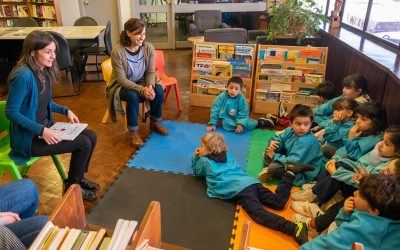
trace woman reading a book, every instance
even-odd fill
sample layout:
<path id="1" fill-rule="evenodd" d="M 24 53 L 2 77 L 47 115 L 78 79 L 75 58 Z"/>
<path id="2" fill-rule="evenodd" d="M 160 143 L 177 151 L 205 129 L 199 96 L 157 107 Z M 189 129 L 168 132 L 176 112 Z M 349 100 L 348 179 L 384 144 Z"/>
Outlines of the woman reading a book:
<path id="1" fill-rule="evenodd" d="M 168 130 L 163 127 L 161 123 L 162 117 L 162 108 L 164 93 L 162 86 L 156 83 L 154 47 L 149 43 L 145 43 L 146 29 L 145 23 L 136 18 L 130 18 L 124 25 L 124 29 L 121 33 L 120 38 L 120 42 L 117 46 L 113 48 L 111 55 L 112 69 L 113 67 L 111 78 L 106 92 L 108 109 L 110 113 L 111 120 L 116 123 L 116 112 L 123 112 L 121 105 L 121 100 L 126 102 L 126 106 L 127 126 L 130 132 L 131 138 L 131 145 L 136 148 L 141 147 L 144 143 L 140 137 L 138 131 L 138 125 L 139 105 L 142 101 L 145 106 L 150 107 L 150 129 L 161 135 L 168 135 Z"/>
<path id="2" fill-rule="evenodd" d="M 87 129 L 83 130 L 74 140 L 70 141 L 61 140 L 50 128 L 54 123 L 52 112 L 65 115 L 71 123 L 79 123 L 79 119 L 71 110 L 52 101 L 52 85 L 59 77 L 59 72 L 55 58 L 58 47 L 54 38 L 48 33 L 41 31 L 32 31 L 24 41 L 21 56 L 17 64 L 10 74 L 8 80 L 9 86 L 8 99 L 6 105 L 6 115 L 10 121 L 10 140 L 11 150 L 9 154 L 10 158 L 20 165 L 24 164 L 32 157 L 54 155 L 72 152 L 68 177 L 65 181 L 65 191 L 71 185 L 75 183 L 80 185 L 82 194 L 84 200 L 92 200 L 96 198 L 96 192 L 100 186 L 84 178 L 84 173 L 88 171 L 90 160 L 96 144 L 97 138 L 94 131 Z"/>

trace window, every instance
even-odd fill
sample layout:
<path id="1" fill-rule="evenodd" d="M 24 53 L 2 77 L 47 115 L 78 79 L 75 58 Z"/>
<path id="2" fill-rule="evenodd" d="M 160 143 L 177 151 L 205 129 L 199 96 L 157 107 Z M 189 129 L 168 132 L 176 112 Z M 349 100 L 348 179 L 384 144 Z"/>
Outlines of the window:
<path id="1" fill-rule="evenodd" d="M 346 1 L 345 3 L 343 17 L 342 22 L 361 30 L 363 30 L 368 4 L 369 0 L 353 0 L 351 1 Z"/>

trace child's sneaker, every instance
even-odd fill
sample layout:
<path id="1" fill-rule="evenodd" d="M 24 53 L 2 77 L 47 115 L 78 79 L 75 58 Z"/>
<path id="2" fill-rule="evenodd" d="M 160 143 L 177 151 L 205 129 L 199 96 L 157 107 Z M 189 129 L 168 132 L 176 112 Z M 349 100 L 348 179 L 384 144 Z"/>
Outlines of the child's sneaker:
<path id="1" fill-rule="evenodd" d="M 302 185 L 302 190 L 310 190 L 315 186 L 316 182 L 314 180 L 313 182 L 307 183 Z"/>
<path id="2" fill-rule="evenodd" d="M 288 111 L 287 113 L 286 108 L 283 101 L 280 101 L 279 104 L 279 117 L 282 118 L 286 118 L 287 114 L 288 116 Z"/>
<path id="3" fill-rule="evenodd" d="M 273 120 L 265 118 L 260 118 L 259 120 L 258 118 L 258 123 L 257 127 L 266 128 L 266 127 L 269 128 L 273 128 L 275 125 L 273 121 Z"/>
<path id="4" fill-rule="evenodd" d="M 296 163 L 286 163 L 285 165 L 285 169 L 286 171 L 290 171 L 296 175 L 299 174 L 309 171 L 313 171 L 314 169 L 314 167 L 308 164 Z"/>
<path id="5" fill-rule="evenodd" d="M 278 117 L 275 116 L 269 113 L 266 115 L 266 118 L 272 120 L 276 125 L 278 122 Z"/>
<path id="6" fill-rule="evenodd" d="M 263 170 L 259 173 L 258 178 L 261 182 L 267 182 L 271 180 L 272 180 L 272 178 L 271 174 L 268 173 L 268 168 L 266 167 L 267 168 L 263 168 Z"/>
<path id="7" fill-rule="evenodd" d="M 319 234 L 316 230 L 311 227 L 311 221 L 312 219 L 303 215 L 296 213 L 293 218 L 294 222 L 297 223 L 305 223 L 307 225 L 308 235 L 313 238 L 317 237 Z"/>
<path id="8" fill-rule="evenodd" d="M 302 191 L 295 192 L 291 194 L 291 198 L 295 201 L 307 201 L 312 202 L 318 197 L 314 194 L 313 194 L 312 190 L 300 190 Z"/>
<path id="9" fill-rule="evenodd" d="M 307 242 L 308 242 L 307 226 L 306 223 L 302 223 L 298 222 L 299 223 L 294 223 L 296 224 L 296 228 L 293 235 L 292 235 L 295 239 L 299 245 L 301 245 Z"/>
<path id="10" fill-rule="evenodd" d="M 310 218 L 314 218 L 324 213 L 319 207 L 317 204 L 308 202 L 306 201 L 295 201 L 291 204 L 291 208 L 296 212 Z"/>

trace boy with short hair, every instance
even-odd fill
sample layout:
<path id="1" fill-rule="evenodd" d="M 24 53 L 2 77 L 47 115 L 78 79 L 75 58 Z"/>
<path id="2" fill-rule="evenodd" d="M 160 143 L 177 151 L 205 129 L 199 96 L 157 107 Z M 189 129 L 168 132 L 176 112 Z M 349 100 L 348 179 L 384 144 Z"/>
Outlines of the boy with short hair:
<path id="1" fill-rule="evenodd" d="M 363 244 L 366 249 L 400 249 L 400 238 L 398 234 L 400 231 L 400 182 L 395 176 L 391 176 L 380 174 L 375 174 L 361 178 L 359 186 L 359 190 L 354 193 L 354 197 L 349 197 L 345 202 L 344 206 L 336 218 L 336 223 L 339 227 L 328 234 L 320 236 L 301 246 L 300 250 L 317 249 L 334 249 L 341 250 L 350 249 L 353 242 L 358 242 Z"/>
<path id="2" fill-rule="evenodd" d="M 210 112 L 210 120 L 206 129 L 208 131 L 214 131 L 218 124 L 218 120 L 221 119 L 223 129 L 227 131 L 234 131 L 239 134 L 245 130 L 250 131 L 257 127 L 273 127 L 274 125 L 272 121 L 268 119 L 264 118 L 259 119 L 258 121 L 253 119 L 249 118 L 249 110 L 246 99 L 241 93 L 243 86 L 243 80 L 239 77 L 233 77 L 228 80 L 227 90 L 218 95 L 218 96 L 213 102 Z"/>
<path id="3" fill-rule="evenodd" d="M 310 165 L 314 167 L 314 171 L 307 172 L 296 176 L 295 185 L 300 186 L 314 180 L 319 173 L 322 165 L 322 159 L 323 157 L 321 148 L 317 138 L 310 131 L 314 116 L 310 107 L 301 104 L 297 104 L 290 113 L 291 127 L 284 130 L 284 132 L 278 135 L 271 137 L 269 144 L 264 154 L 265 158 L 265 167 L 259 175 L 259 179 L 264 182 L 273 179 L 280 179 L 284 173 L 285 164 L 292 162 L 293 163 L 301 163 Z"/>

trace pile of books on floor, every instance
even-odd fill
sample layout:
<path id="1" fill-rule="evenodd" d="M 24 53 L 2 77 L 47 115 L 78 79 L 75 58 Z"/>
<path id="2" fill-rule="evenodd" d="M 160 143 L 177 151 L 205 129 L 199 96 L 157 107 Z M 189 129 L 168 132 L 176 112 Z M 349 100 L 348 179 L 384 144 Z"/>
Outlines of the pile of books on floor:
<path id="1" fill-rule="evenodd" d="M 65 228 L 59 228 L 49 221 L 40 232 L 29 249 L 32 250 L 59 250 L 97 250 L 95 249 L 104 250 L 117 250 L 124 249 L 131 243 L 133 234 L 137 225 L 137 221 L 132 221 L 121 219 L 119 219 L 114 230 L 112 237 L 107 237 L 105 228 L 98 231 L 89 231 L 67 227 Z"/>

